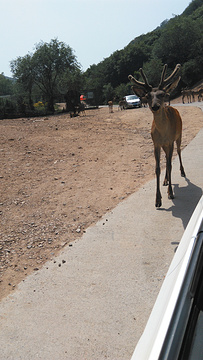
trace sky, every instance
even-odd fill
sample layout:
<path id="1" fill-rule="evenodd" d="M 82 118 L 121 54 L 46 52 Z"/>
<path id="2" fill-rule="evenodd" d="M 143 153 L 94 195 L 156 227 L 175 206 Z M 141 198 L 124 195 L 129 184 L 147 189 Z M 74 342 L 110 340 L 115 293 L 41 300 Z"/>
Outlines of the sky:
<path id="1" fill-rule="evenodd" d="M 0 0 L 1 19 L 0 24 L 0 46 L 1 50 L 0 59 L 0 72 L 7 76 L 12 76 L 10 69 L 10 61 L 34 52 L 36 44 L 40 43 L 41 41 L 49 43 L 51 39 L 58 39 L 71 47 L 83 71 L 92 65 L 97 64 L 117 50 L 120 50 L 127 46 L 131 40 L 140 35 L 152 31 L 162 23 L 165 19 L 169 19 L 176 15 L 180 15 L 186 8 L 190 4 L 192 0 Z"/>

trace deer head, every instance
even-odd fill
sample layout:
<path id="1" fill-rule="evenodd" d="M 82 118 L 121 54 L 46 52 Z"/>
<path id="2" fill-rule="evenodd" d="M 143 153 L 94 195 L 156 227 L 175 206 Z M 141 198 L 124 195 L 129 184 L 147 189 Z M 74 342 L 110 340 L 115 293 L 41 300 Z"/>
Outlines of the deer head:
<path id="1" fill-rule="evenodd" d="M 131 75 L 127 76 L 133 85 L 132 87 L 133 91 L 137 96 L 141 98 L 145 96 L 147 99 L 147 101 L 152 112 L 157 112 L 162 106 L 164 102 L 165 98 L 165 96 L 170 94 L 177 86 L 179 82 L 180 78 L 181 77 L 177 77 L 178 72 L 180 71 L 181 65 L 177 64 L 174 70 L 171 75 L 167 78 L 165 80 L 165 76 L 167 68 L 167 64 L 165 64 L 162 72 L 160 82 L 157 88 L 153 88 L 149 83 L 145 74 L 142 68 L 141 67 L 140 72 L 144 81 L 144 83 L 137 80 Z"/>

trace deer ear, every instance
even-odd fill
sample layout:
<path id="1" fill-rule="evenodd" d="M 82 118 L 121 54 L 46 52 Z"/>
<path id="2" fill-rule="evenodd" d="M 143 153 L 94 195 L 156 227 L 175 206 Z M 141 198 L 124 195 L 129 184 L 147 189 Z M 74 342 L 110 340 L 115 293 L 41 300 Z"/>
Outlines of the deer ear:
<path id="1" fill-rule="evenodd" d="M 147 93 L 147 91 L 143 89 L 135 87 L 136 86 L 132 86 L 132 89 L 135 95 L 136 94 L 139 98 L 140 96 L 140 98 L 145 96 Z"/>
<path id="2" fill-rule="evenodd" d="M 168 93 L 170 94 L 177 86 L 179 82 L 181 77 L 178 77 L 176 80 L 171 83 L 169 83 L 169 84 L 165 86 L 163 90 Z"/>

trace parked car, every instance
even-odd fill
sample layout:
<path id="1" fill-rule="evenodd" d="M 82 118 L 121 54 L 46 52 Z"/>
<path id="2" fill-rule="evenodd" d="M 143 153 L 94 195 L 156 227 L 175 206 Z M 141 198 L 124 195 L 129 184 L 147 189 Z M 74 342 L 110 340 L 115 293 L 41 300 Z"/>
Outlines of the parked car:
<path id="1" fill-rule="evenodd" d="M 141 101 L 140 98 L 135 95 L 128 95 L 124 97 L 126 103 L 125 106 L 126 110 L 128 108 L 135 108 L 143 106 L 141 105 Z"/>

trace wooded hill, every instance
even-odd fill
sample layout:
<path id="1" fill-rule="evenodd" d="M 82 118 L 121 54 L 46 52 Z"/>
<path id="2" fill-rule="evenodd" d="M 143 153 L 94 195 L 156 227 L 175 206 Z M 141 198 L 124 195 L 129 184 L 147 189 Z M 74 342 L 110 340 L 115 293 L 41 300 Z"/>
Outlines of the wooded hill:
<path id="1" fill-rule="evenodd" d="M 156 86 L 159 81 L 162 68 L 166 62 L 168 65 L 168 72 L 170 73 L 178 62 L 182 65 L 181 76 L 181 80 L 178 90 L 185 87 L 191 87 L 196 83 L 202 79 L 203 67 L 203 4 L 202 0 L 193 0 L 181 15 L 175 16 L 169 20 L 165 20 L 162 24 L 153 31 L 135 38 L 123 49 L 115 52 L 109 57 L 105 59 L 97 65 L 93 65 L 84 73 L 85 83 L 85 90 L 92 89 L 96 92 L 98 104 L 111 99 L 114 97 L 120 99 L 130 91 L 130 86 L 128 80 L 128 75 L 132 74 L 139 80 L 139 68 L 143 67 L 151 84 Z"/>

